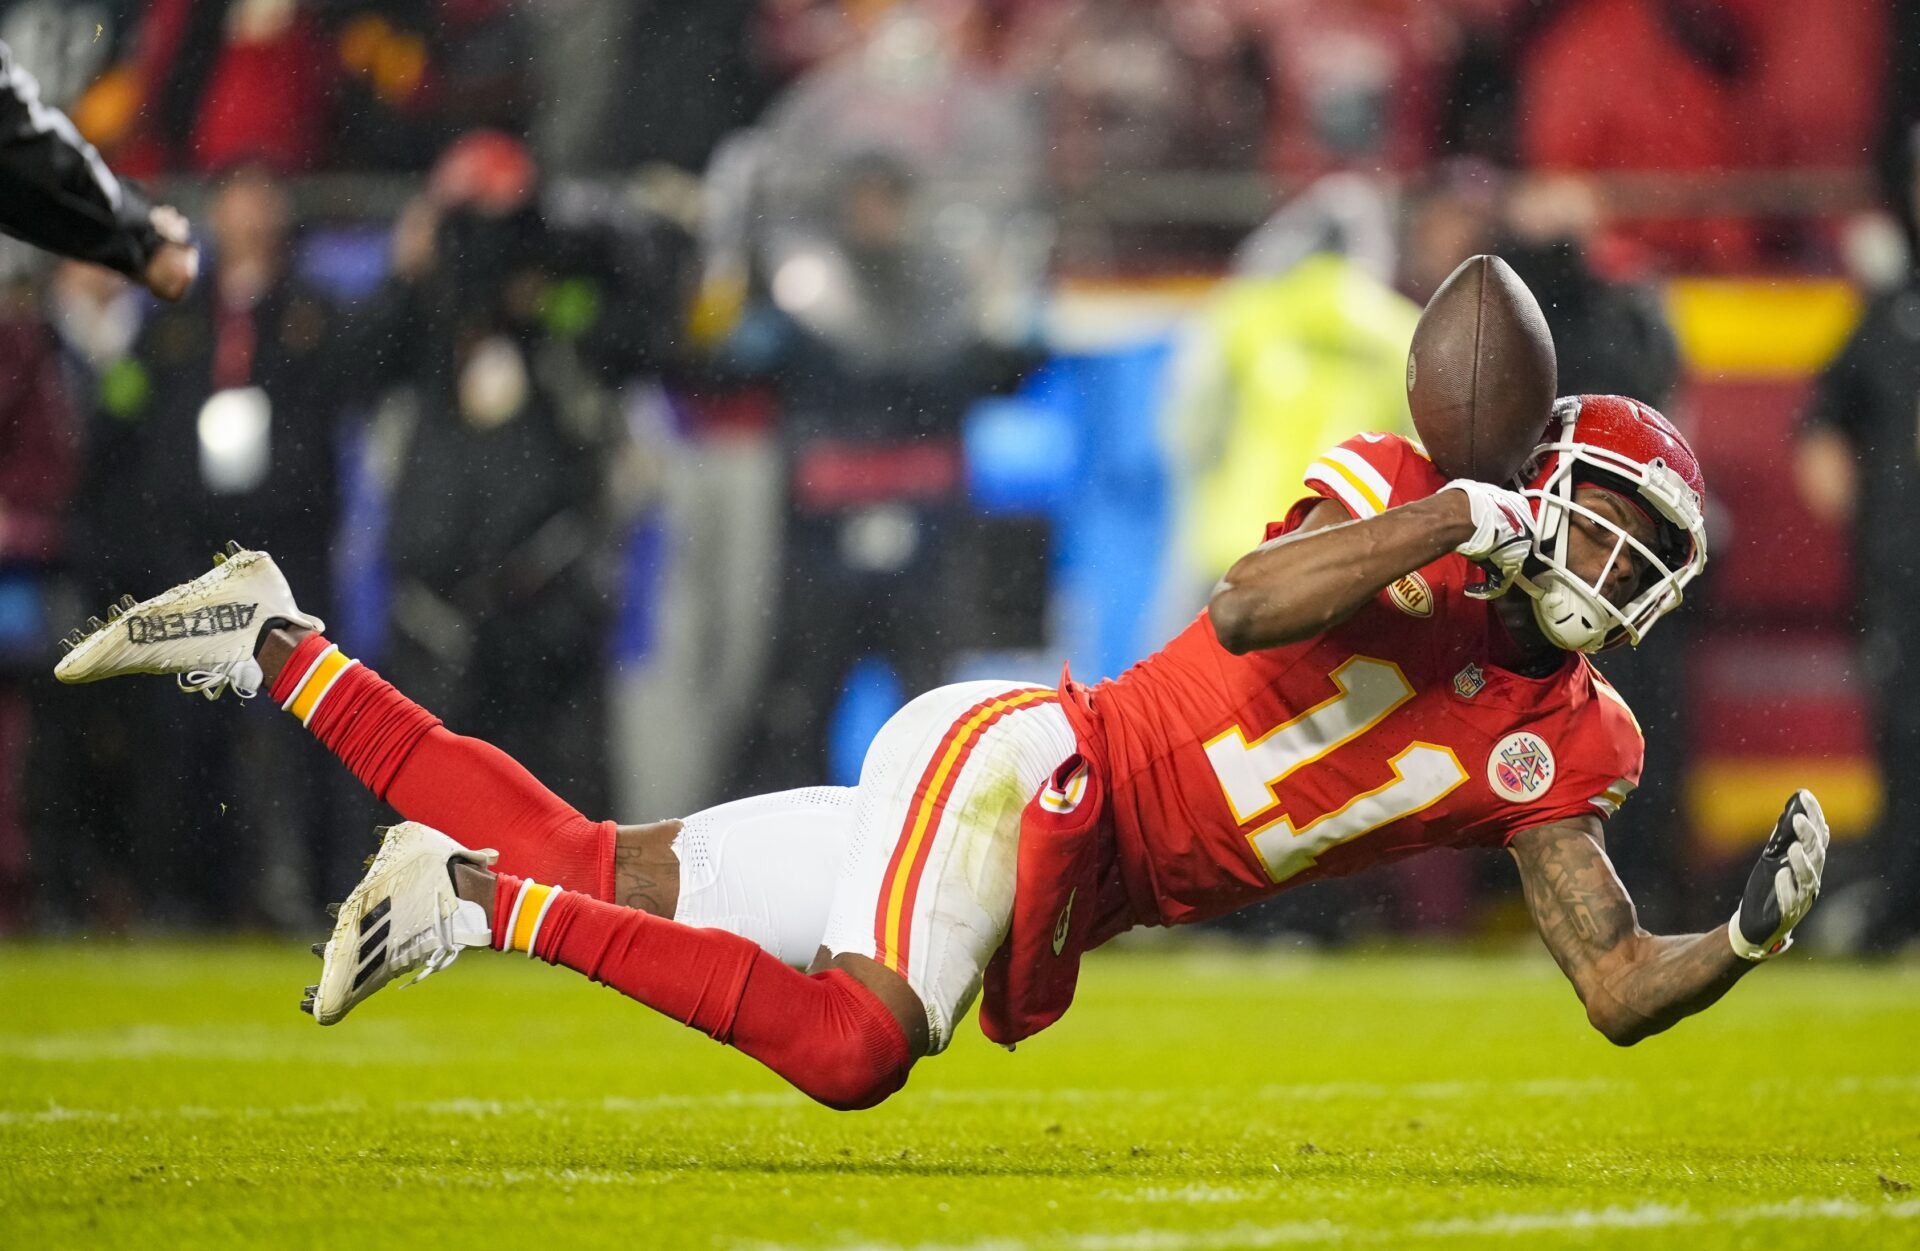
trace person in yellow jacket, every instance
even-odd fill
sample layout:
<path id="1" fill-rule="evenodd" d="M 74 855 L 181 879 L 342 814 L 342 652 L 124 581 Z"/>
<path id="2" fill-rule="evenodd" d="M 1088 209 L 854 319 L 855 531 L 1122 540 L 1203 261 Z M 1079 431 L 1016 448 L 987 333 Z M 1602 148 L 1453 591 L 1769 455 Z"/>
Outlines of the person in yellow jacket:
<path id="1" fill-rule="evenodd" d="M 1392 228 L 1380 195 L 1358 175 L 1336 175 L 1321 181 L 1286 206 L 1243 245 L 1234 270 L 1188 328 L 1172 368 L 1161 433 L 1173 479 L 1174 525 L 1163 603 L 1169 619 L 1190 617 L 1219 577 L 1286 508 L 1314 458 L 1326 448 L 1364 432 L 1412 434 L 1404 383 L 1406 353 L 1420 309 L 1387 285 L 1392 269 Z"/>

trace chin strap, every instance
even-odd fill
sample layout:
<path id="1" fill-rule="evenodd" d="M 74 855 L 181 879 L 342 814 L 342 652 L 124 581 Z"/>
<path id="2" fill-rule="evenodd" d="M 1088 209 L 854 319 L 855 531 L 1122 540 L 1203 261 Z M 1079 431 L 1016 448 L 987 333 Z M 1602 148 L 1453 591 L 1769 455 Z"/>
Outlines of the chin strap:
<path id="1" fill-rule="evenodd" d="M 1549 569 L 1536 577 L 1528 579 L 1523 585 L 1534 601 L 1535 620 L 1543 635 L 1556 646 L 1565 650 L 1592 653 L 1603 645 L 1609 631 L 1605 615 L 1592 603 L 1584 589 L 1573 584 L 1556 570 Z M 1595 626 L 1594 617 L 1600 617 L 1602 624 Z"/>

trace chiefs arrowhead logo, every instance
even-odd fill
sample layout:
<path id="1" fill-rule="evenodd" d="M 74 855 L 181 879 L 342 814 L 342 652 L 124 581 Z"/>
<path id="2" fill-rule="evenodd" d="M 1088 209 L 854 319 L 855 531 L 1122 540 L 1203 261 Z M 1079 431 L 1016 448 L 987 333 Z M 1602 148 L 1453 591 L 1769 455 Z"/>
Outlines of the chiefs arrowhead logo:
<path id="1" fill-rule="evenodd" d="M 1388 586 L 1388 595 L 1395 606 L 1408 615 L 1417 618 L 1428 618 L 1433 614 L 1435 601 L 1430 586 L 1418 572 L 1408 574 Z"/>

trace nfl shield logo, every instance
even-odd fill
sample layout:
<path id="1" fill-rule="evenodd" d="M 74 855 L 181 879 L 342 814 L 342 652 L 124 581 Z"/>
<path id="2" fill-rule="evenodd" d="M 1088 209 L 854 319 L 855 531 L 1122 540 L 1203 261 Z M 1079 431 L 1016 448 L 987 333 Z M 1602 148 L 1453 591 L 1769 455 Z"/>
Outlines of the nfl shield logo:
<path id="1" fill-rule="evenodd" d="M 1457 695 L 1464 699 L 1469 699 L 1475 696 L 1485 687 L 1486 683 L 1483 670 L 1476 664 L 1471 662 L 1457 673 L 1453 681 L 1453 687 Z"/>
<path id="2" fill-rule="evenodd" d="M 1552 784 L 1555 766 L 1551 750 L 1538 736 L 1524 731 L 1508 735 L 1496 745 L 1488 761 L 1488 781 L 1494 791 L 1513 802 L 1525 802 L 1541 796 Z"/>

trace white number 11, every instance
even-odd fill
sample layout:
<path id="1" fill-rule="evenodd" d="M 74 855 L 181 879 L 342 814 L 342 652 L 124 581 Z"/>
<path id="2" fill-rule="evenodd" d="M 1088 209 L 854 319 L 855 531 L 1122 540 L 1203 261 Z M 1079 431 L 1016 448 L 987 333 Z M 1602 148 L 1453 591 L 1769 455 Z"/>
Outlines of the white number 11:
<path id="1" fill-rule="evenodd" d="M 1237 725 L 1207 743 L 1204 748 L 1235 819 L 1245 825 L 1282 803 L 1276 789 L 1290 776 L 1366 733 L 1414 696 L 1414 690 L 1397 664 L 1357 655 L 1331 671 L 1337 694 L 1250 742 Z M 1273 882 L 1279 883 L 1312 866 L 1325 850 L 1440 802 L 1468 777 L 1454 753 L 1445 747 L 1415 740 L 1387 761 L 1392 776 L 1379 787 L 1357 794 L 1339 807 L 1297 828 L 1288 814 L 1280 813 L 1247 835 Z"/>

